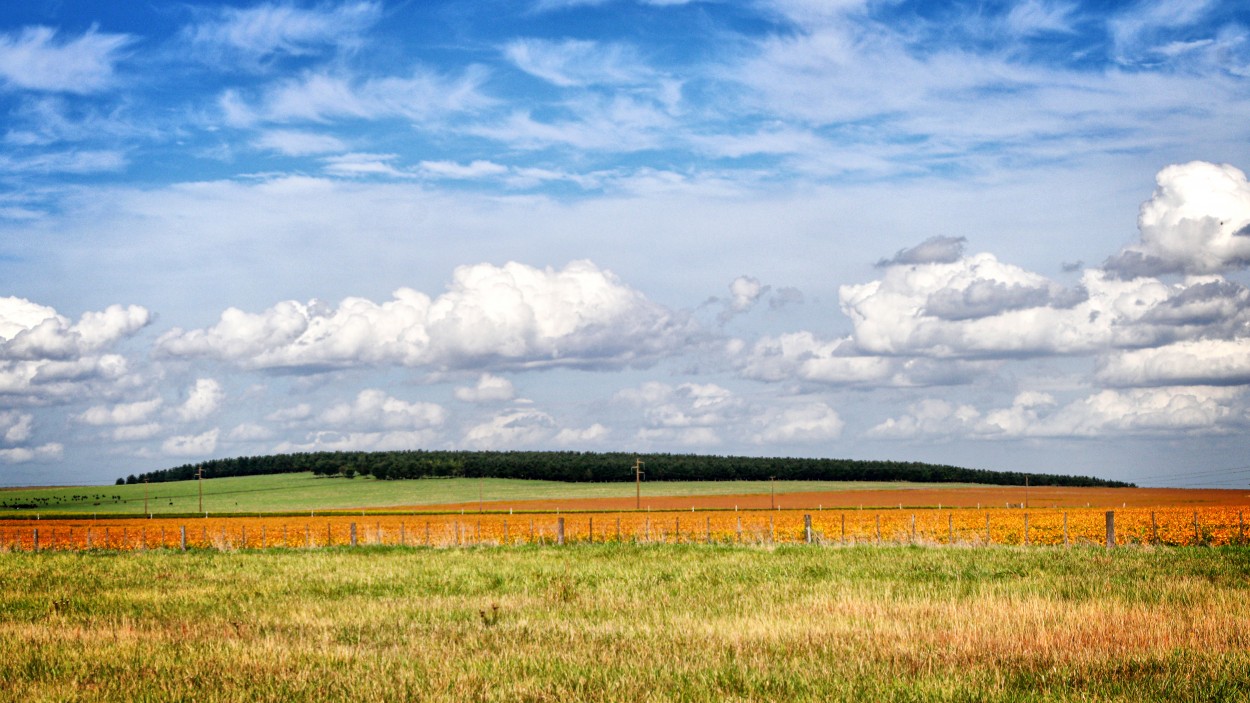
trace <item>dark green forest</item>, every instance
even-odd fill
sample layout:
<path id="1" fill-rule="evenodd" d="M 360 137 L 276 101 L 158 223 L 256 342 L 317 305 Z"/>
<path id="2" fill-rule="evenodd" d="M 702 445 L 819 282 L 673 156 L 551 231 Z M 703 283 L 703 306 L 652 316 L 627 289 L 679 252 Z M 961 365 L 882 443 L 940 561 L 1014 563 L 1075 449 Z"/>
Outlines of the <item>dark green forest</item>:
<path id="1" fill-rule="evenodd" d="M 642 460 L 645 481 L 806 480 L 850 481 L 895 481 L 1024 485 L 1027 479 L 1034 486 L 1124 487 L 1134 485 L 1091 477 L 984 470 L 914 462 L 874 461 L 819 458 L 775 458 L 681 454 L 651 454 L 533 451 L 435 451 L 415 450 L 376 452 L 313 452 L 219 459 L 119 478 L 116 483 L 162 482 L 194 479 L 202 468 L 204 478 L 307 472 L 322 476 L 371 476 L 380 480 L 462 477 L 514 478 L 574 482 L 633 482 L 635 458 Z"/>

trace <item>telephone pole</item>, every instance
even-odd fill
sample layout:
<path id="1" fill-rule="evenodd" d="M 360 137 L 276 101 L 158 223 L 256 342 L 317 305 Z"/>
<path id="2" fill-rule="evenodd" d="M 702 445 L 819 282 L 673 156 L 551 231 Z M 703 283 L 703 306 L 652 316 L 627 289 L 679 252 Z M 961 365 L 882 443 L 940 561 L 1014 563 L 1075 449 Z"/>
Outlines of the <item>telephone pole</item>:
<path id="1" fill-rule="evenodd" d="M 1026 473 L 1025 480 L 1025 492 L 1024 507 L 1027 511 L 1028 507 L 1029 483 L 1029 477 Z"/>
<path id="2" fill-rule="evenodd" d="M 643 462 L 636 456 L 635 463 L 633 467 L 635 472 L 636 486 L 636 509 L 641 509 L 640 492 L 640 486 L 642 471 Z"/>

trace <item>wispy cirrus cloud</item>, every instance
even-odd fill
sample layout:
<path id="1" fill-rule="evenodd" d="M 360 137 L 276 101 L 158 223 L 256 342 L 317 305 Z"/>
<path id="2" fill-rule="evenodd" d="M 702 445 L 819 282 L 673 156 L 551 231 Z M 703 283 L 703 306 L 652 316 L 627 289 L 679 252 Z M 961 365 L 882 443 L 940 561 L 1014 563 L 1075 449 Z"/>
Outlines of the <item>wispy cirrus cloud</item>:
<path id="1" fill-rule="evenodd" d="M 203 13 L 198 22 L 184 29 L 184 36 L 201 56 L 210 60 L 221 60 L 233 57 L 243 64 L 258 68 L 268 59 L 280 56 L 300 56 L 314 53 L 327 48 L 349 48 L 360 44 L 364 32 L 382 17 L 380 2 L 352 2 L 308 8 L 289 3 L 266 2 L 248 8 L 226 7 Z"/>
<path id="2" fill-rule="evenodd" d="M 554 41 L 530 38 L 514 40 L 503 47 L 503 52 L 507 59 L 523 71 L 560 87 L 571 87 L 603 84 L 616 85 L 638 85 L 655 81 L 658 77 L 655 71 L 645 64 L 634 48 L 628 45 L 579 40 Z"/>
<path id="3" fill-rule="evenodd" d="M 85 94 L 96 93 L 112 87 L 116 82 L 115 66 L 123 58 L 124 50 L 135 41 L 129 35 L 103 33 L 94 28 L 74 38 L 58 39 L 58 31 L 52 27 L 26 27 L 21 32 L 0 34 L 0 79 L 9 89 Z"/>
<path id="4" fill-rule="evenodd" d="M 494 103 L 480 90 L 487 74 L 480 67 L 470 67 L 456 75 L 447 75 L 420 67 L 407 76 L 377 76 L 363 77 L 323 70 L 313 71 L 263 87 L 253 95 L 232 89 L 220 95 L 219 105 L 228 123 L 234 126 L 249 126 L 266 123 L 285 124 L 305 122 L 322 123 L 344 120 L 375 120 L 393 118 L 424 120 L 477 110 Z"/>
<path id="5" fill-rule="evenodd" d="M 312 132 L 295 130 L 277 130 L 266 130 L 252 142 L 256 148 L 275 151 L 290 156 L 305 156 L 348 151 L 347 143 L 333 136 Z"/>

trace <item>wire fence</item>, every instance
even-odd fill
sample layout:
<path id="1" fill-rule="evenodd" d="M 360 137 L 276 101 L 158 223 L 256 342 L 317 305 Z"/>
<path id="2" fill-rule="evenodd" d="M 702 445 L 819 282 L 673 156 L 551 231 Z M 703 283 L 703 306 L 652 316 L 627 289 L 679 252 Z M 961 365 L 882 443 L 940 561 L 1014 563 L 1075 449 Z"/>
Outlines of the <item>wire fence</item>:
<path id="1" fill-rule="evenodd" d="M 53 519 L 0 521 L 0 551 L 194 549 L 230 550 L 315 548 L 374 545 L 440 548 L 511 545 L 561 545 L 603 542 L 630 543 L 781 544 L 858 545 L 862 544 L 1071 546 L 1090 545 L 1123 546 L 1138 545 L 1205 546 L 1245 545 L 1248 537 L 1243 508 L 1133 509 L 1110 511 L 1088 509 L 900 510 L 801 510 L 626 512 L 559 514 L 525 514 L 338 516 L 300 520 L 287 517 Z"/>

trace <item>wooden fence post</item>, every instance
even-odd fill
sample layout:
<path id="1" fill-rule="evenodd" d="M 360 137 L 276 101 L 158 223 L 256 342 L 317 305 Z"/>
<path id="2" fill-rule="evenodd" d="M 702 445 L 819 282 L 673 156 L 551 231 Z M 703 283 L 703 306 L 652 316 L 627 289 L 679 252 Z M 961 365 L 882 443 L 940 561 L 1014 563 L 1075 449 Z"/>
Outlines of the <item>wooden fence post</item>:
<path id="1" fill-rule="evenodd" d="M 770 544 L 775 543 L 775 525 L 773 515 L 770 514 L 769 520 L 770 524 Z"/>
<path id="2" fill-rule="evenodd" d="M 1023 543 L 1026 547 L 1030 544 L 1029 537 L 1029 518 L 1028 513 L 1024 513 L 1023 518 Z"/>
<path id="3" fill-rule="evenodd" d="M 805 540 L 806 544 L 812 544 L 813 539 L 811 518 L 810 514 L 805 514 L 804 518 Z"/>
<path id="4" fill-rule="evenodd" d="M 358 545 L 357 539 L 357 526 L 355 522 L 350 523 L 350 546 L 355 547 Z"/>
<path id="5" fill-rule="evenodd" d="M 39 533 L 38 528 L 33 528 L 33 551 L 38 552 L 40 548 L 39 541 Z"/>
<path id="6" fill-rule="evenodd" d="M 1200 544 L 1201 540 L 1199 530 L 1198 512 L 1196 510 L 1193 512 L 1193 516 L 1194 536 L 1195 544 Z"/>
<path id="7" fill-rule="evenodd" d="M 565 542 L 565 519 L 561 517 L 557 519 L 557 544 L 562 546 Z"/>
<path id="8" fill-rule="evenodd" d="M 990 516 L 988 512 L 986 514 L 986 544 L 988 545 L 992 544 L 991 526 L 990 521 Z"/>
<path id="9" fill-rule="evenodd" d="M 876 543 L 880 545 L 881 539 L 880 516 L 879 514 L 875 516 L 875 531 Z"/>
<path id="10" fill-rule="evenodd" d="M 840 538 L 841 544 L 846 545 L 846 516 L 844 511 L 841 515 L 841 533 Z"/>
<path id="11" fill-rule="evenodd" d="M 183 552 L 187 551 L 186 528 L 183 524 L 180 528 L 180 547 Z"/>
<path id="12" fill-rule="evenodd" d="M 399 539 L 401 548 L 402 547 L 406 546 L 406 532 L 405 525 L 401 520 L 400 529 L 400 537 Z M 505 535 L 506 533 L 506 520 L 505 522 Z"/>
<path id="13" fill-rule="evenodd" d="M 1109 549 L 1114 547 L 1116 543 L 1114 516 L 1114 511 L 1106 511 L 1106 547 Z"/>
<path id="14" fill-rule="evenodd" d="M 621 523 L 620 518 L 618 515 L 616 518 L 616 540 L 619 544 L 622 540 L 621 531 Z"/>
<path id="15" fill-rule="evenodd" d="M 242 548 L 245 549 L 247 548 L 247 540 L 246 525 L 241 526 L 241 538 Z M 144 541 L 146 544 L 146 529 L 145 527 L 144 536 Z"/>
<path id="16" fill-rule="evenodd" d="M 916 518 L 914 512 L 911 516 L 910 539 L 910 544 L 915 544 L 916 538 Z"/>
<path id="17" fill-rule="evenodd" d="M 736 542 L 741 544 L 742 540 L 742 525 L 741 516 L 739 515 L 736 520 Z"/>
<path id="18" fill-rule="evenodd" d="M 705 525 L 706 535 L 706 540 L 708 544 L 712 544 L 712 539 L 710 525 L 710 517 L 707 517 Z"/>
<path id="19" fill-rule="evenodd" d="M 588 542 L 593 544 L 593 517 L 588 517 Z"/>
<path id="20" fill-rule="evenodd" d="M 1069 539 L 1068 522 L 1068 515 L 1065 510 L 1063 514 L 1063 534 L 1064 546 L 1067 547 L 1070 545 Z"/>
<path id="21" fill-rule="evenodd" d="M 86 547 L 89 551 L 92 547 L 92 528 L 88 527 L 86 534 Z"/>
<path id="22" fill-rule="evenodd" d="M 953 512 L 948 513 L 948 545 L 955 545 L 953 526 Z"/>

